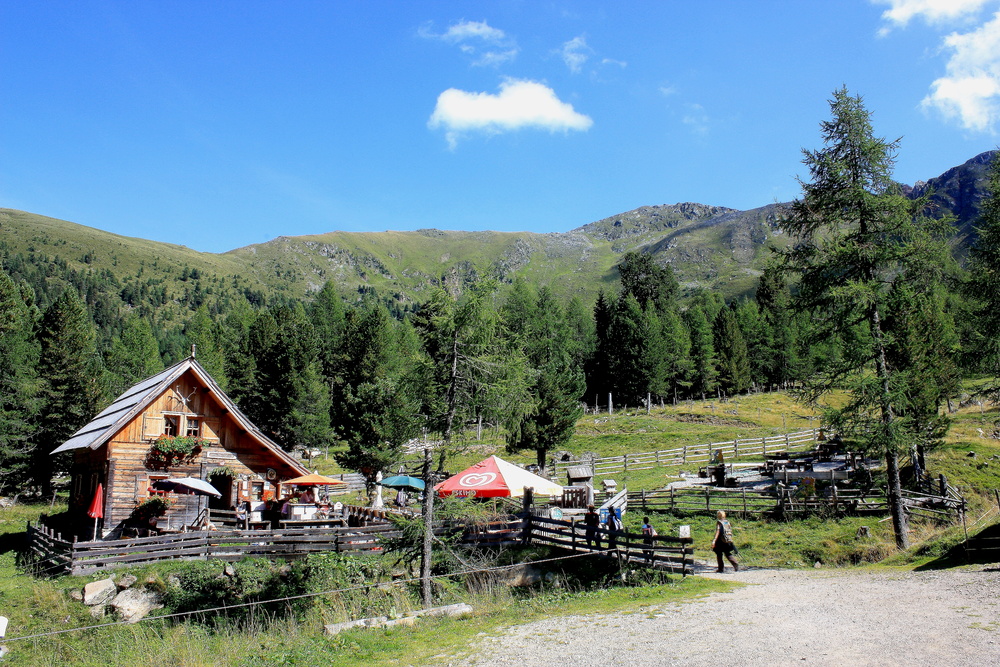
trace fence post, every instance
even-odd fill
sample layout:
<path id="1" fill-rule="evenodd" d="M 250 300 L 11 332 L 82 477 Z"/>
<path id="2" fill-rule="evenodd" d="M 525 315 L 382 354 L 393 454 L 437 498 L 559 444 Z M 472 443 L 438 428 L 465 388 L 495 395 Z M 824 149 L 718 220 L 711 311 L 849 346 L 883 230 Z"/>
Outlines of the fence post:
<path id="1" fill-rule="evenodd" d="M 790 448 L 790 442 L 788 433 L 786 432 L 784 436 L 785 442 L 785 447 L 786 453 Z"/>
<path id="2" fill-rule="evenodd" d="M 766 456 L 766 449 L 767 439 L 766 437 L 762 437 L 762 456 Z"/>
<path id="3" fill-rule="evenodd" d="M 682 458 L 682 464 L 686 466 L 687 460 L 687 444 L 683 445 Z"/>
<path id="4" fill-rule="evenodd" d="M 626 454 L 624 455 L 623 456 L 623 474 L 627 476 L 628 470 L 627 465 L 628 467 L 627 454 Z"/>
<path id="5" fill-rule="evenodd" d="M 739 450 L 739 442 L 738 438 L 734 440 L 734 458 L 739 458 L 740 455 Z"/>
<path id="6" fill-rule="evenodd" d="M 574 516 L 571 520 L 571 527 L 570 525 L 571 535 L 572 551 L 576 553 L 577 549 L 576 519 Z"/>
<path id="7" fill-rule="evenodd" d="M 710 506 L 710 492 L 708 488 L 706 486 L 705 490 L 706 506 L 706 511 L 710 511 L 711 507 Z"/>
<path id="8" fill-rule="evenodd" d="M 746 490 L 745 486 L 742 490 L 743 502 L 743 518 L 745 519 L 748 513 L 747 504 Z"/>

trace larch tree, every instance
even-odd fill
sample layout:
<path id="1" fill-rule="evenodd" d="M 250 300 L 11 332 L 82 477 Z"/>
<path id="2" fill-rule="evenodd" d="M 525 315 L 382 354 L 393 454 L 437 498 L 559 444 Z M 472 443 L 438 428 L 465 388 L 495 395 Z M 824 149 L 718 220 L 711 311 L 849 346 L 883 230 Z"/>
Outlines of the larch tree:
<path id="1" fill-rule="evenodd" d="M 985 391 L 996 400 L 1000 397 L 1000 151 L 996 151 L 992 160 L 987 178 L 986 195 L 981 204 L 980 215 L 976 225 L 978 236 L 970 252 L 969 277 L 965 292 L 974 304 L 974 318 L 977 325 L 973 330 L 976 339 L 971 342 L 977 353 L 978 371 L 987 373 L 994 378 Z"/>
<path id="2" fill-rule="evenodd" d="M 804 195 L 794 203 L 791 215 L 781 223 L 795 241 L 785 254 L 787 267 L 800 277 L 796 306 L 812 314 L 816 335 L 845 340 L 840 357 L 830 360 L 806 381 L 803 397 L 812 403 L 834 388 L 845 387 L 850 394 L 845 406 L 827 410 L 827 420 L 848 439 L 885 458 L 888 483 L 888 494 L 896 544 L 903 549 L 909 544 L 906 512 L 902 500 L 899 457 L 912 439 L 911 422 L 900 417 L 911 383 L 920 380 L 905 367 L 890 364 L 890 348 L 897 333 L 887 326 L 886 318 L 891 308 L 890 294 L 895 281 L 902 280 L 914 261 L 924 261 L 920 253 L 914 253 L 923 221 L 914 214 L 923 204 L 906 198 L 891 177 L 899 142 L 874 137 L 870 114 L 860 97 L 851 96 L 844 87 L 835 92 L 830 104 L 832 119 L 821 123 L 822 149 L 804 151 L 804 160 L 812 179 L 801 183 Z"/>

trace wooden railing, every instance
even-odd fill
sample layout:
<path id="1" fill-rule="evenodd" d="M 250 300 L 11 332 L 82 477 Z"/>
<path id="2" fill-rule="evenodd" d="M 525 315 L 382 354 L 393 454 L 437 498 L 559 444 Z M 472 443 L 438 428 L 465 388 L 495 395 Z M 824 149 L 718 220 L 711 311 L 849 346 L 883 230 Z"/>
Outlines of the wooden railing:
<path id="1" fill-rule="evenodd" d="M 581 459 L 566 461 L 553 460 L 550 470 L 553 476 L 565 473 L 568 468 L 583 465 L 591 466 L 595 478 L 604 475 L 687 465 L 707 464 L 717 450 L 721 450 L 727 461 L 737 458 L 753 456 L 765 456 L 770 453 L 804 451 L 812 448 L 818 437 L 818 429 L 808 429 L 803 431 L 776 436 L 740 439 L 730 441 L 677 447 L 669 449 L 607 457 L 585 457 Z"/>
<path id="2" fill-rule="evenodd" d="M 559 520 L 536 516 L 529 516 L 524 520 L 523 537 L 524 543 L 549 545 L 575 552 L 593 552 L 616 557 L 628 562 L 644 564 L 660 569 L 668 570 L 686 575 L 691 573 L 693 562 L 692 539 L 667 536 L 656 536 L 650 537 L 622 531 L 614 533 L 604 528 L 592 528 L 592 537 L 588 541 L 588 531 L 582 522 Z"/>

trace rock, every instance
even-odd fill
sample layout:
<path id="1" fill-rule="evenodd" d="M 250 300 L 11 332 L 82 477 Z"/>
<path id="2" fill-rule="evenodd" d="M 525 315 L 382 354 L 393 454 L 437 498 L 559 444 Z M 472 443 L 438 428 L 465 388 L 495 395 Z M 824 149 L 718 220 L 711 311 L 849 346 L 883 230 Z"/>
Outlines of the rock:
<path id="1" fill-rule="evenodd" d="M 127 589 L 133 586 L 138 580 L 136 576 L 130 574 L 122 577 L 117 581 L 117 586 L 119 590 Z"/>
<path id="2" fill-rule="evenodd" d="M 823 566 L 822 565 L 820 561 L 816 561 L 814 564 L 814 568 L 819 569 Z"/>
<path id="3" fill-rule="evenodd" d="M 90 613 L 91 617 L 97 620 L 103 619 L 105 615 L 106 605 L 101 604 L 93 607 L 90 609 Z"/>
<path id="4" fill-rule="evenodd" d="M 136 623 L 146 616 L 151 610 L 161 608 L 159 593 L 141 589 L 130 588 L 122 591 L 115 597 L 110 606 L 122 619 L 129 623 Z"/>
<path id="5" fill-rule="evenodd" d="M 92 606 L 101 605 L 108 602 L 116 596 L 117 588 L 112 578 L 110 578 L 88 583 L 83 590 L 83 601 L 85 605 Z"/>
<path id="6" fill-rule="evenodd" d="M 234 567 L 231 563 L 227 563 L 224 568 L 224 574 L 228 577 L 236 577 L 236 572 Z"/>
<path id="7" fill-rule="evenodd" d="M 538 569 L 528 564 L 521 564 L 502 571 L 498 571 L 496 576 L 499 578 L 501 583 L 513 587 L 530 587 L 542 582 L 543 574 Z"/>
<path id="8" fill-rule="evenodd" d="M 76 601 L 82 602 L 84 598 L 83 594 L 80 590 L 74 589 L 69 592 L 69 597 Z"/>
<path id="9" fill-rule="evenodd" d="M 181 580 L 175 575 L 172 574 L 167 577 L 167 584 L 169 588 L 176 589 L 180 589 L 182 586 Z"/>
<path id="10" fill-rule="evenodd" d="M 975 451 L 970 451 L 967 453 L 967 457 L 971 458 L 975 458 L 977 455 Z"/>

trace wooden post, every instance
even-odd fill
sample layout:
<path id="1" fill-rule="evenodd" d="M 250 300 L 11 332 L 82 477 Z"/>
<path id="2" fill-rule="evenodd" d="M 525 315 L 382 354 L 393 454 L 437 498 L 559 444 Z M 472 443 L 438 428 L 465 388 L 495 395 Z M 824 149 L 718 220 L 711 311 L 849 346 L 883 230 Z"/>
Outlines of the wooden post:
<path id="1" fill-rule="evenodd" d="M 571 527 L 570 525 L 571 535 L 572 551 L 576 553 L 577 549 L 576 519 L 574 516 L 571 520 Z"/>
<path id="2" fill-rule="evenodd" d="M 746 490 L 745 486 L 742 490 L 743 502 L 743 518 L 745 519 L 747 515 L 748 510 L 747 509 L 747 503 Z"/>
<path id="3" fill-rule="evenodd" d="M 762 437 L 762 456 L 766 456 L 766 451 L 767 439 L 766 437 Z"/>
<path id="4" fill-rule="evenodd" d="M 735 440 L 734 441 L 734 458 L 739 458 L 740 455 L 739 450 L 739 440 L 737 439 Z"/>
<path id="5" fill-rule="evenodd" d="M 650 414 L 651 406 L 651 394 L 647 392 L 646 413 L 647 415 Z"/>
<path id="6" fill-rule="evenodd" d="M 423 512 L 424 528 L 422 549 L 421 572 L 421 589 L 423 606 L 426 610 L 431 607 L 433 602 L 433 596 L 431 576 L 431 571 L 433 536 L 433 510 L 434 488 L 431 469 L 431 453 L 429 448 L 424 448 L 423 479 L 425 483 L 425 488 Z"/>
<path id="7" fill-rule="evenodd" d="M 669 490 L 670 490 L 670 507 L 672 512 L 675 508 L 675 504 L 676 506 L 675 499 L 674 488 L 672 485 Z M 998 504 L 1000 504 L 1000 499 L 998 499 Z"/>
<path id="8" fill-rule="evenodd" d="M 709 511 L 711 510 L 710 503 L 710 491 L 706 486 L 705 492 L 706 506 L 706 510 Z"/>
<path id="9" fill-rule="evenodd" d="M 613 403 L 612 394 L 610 391 L 608 394 L 608 414 L 611 415 L 613 414 Z"/>

